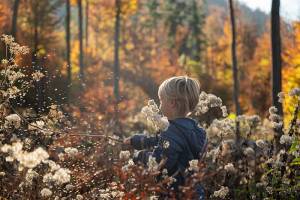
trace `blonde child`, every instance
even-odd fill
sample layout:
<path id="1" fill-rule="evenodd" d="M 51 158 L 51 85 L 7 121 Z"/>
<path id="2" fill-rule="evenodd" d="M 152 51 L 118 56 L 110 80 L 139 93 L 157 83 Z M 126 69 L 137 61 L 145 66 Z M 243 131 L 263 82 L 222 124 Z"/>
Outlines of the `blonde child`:
<path id="1" fill-rule="evenodd" d="M 179 186 L 183 186 L 186 178 L 185 172 L 189 165 L 189 161 L 197 159 L 204 153 L 207 141 L 206 134 L 204 130 L 198 126 L 196 122 L 192 119 L 187 117 L 189 113 L 194 110 L 199 100 L 200 86 L 197 80 L 186 76 L 177 76 L 165 80 L 160 86 L 158 92 L 160 103 L 160 109 L 163 115 L 167 117 L 170 124 L 167 130 L 155 137 L 148 137 L 144 135 L 135 135 L 124 140 L 124 144 L 130 144 L 134 148 L 138 150 L 146 149 L 153 147 L 153 151 L 141 151 L 135 156 L 134 161 L 143 163 L 146 165 L 150 157 L 155 158 L 156 162 L 163 164 L 158 168 L 162 171 L 166 169 L 169 176 L 173 176 L 176 180 L 171 186 L 170 188 L 179 200 L 181 198 Z M 196 194 L 193 199 L 204 199 L 204 190 L 198 183 L 195 187 Z M 168 198 L 168 196 L 164 196 L 164 198 Z"/>

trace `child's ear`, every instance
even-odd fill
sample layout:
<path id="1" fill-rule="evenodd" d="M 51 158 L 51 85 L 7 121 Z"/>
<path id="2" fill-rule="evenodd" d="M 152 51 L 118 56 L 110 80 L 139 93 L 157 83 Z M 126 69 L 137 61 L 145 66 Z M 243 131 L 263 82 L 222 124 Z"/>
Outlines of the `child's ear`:
<path id="1" fill-rule="evenodd" d="M 172 99 L 170 103 L 173 108 L 177 107 L 176 106 L 176 100 Z"/>

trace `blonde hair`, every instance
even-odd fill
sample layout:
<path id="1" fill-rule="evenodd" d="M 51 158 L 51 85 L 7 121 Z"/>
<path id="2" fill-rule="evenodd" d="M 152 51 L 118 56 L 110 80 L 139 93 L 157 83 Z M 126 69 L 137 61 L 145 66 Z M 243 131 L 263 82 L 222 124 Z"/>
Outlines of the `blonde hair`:
<path id="1" fill-rule="evenodd" d="M 200 92 L 200 85 L 198 81 L 196 79 L 185 76 L 175 76 L 177 77 L 172 77 L 166 80 L 159 86 L 158 95 L 162 97 L 164 97 L 168 100 L 175 100 L 176 105 L 178 114 L 183 115 L 188 113 L 194 110 L 197 104 L 198 104 Z"/>

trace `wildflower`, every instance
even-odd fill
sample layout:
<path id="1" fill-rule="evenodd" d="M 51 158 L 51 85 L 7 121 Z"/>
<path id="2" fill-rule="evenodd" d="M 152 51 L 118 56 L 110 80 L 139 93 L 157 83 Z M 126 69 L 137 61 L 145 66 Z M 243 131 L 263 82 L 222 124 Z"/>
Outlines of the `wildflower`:
<path id="1" fill-rule="evenodd" d="M 283 126 L 283 122 L 277 122 L 279 123 L 275 122 L 272 122 L 272 127 L 275 129 L 281 129 Z"/>
<path id="2" fill-rule="evenodd" d="M 262 139 L 256 141 L 256 145 L 261 148 L 264 149 L 267 147 L 268 147 L 268 145 L 265 141 L 264 143 L 264 140 L 260 140 Z"/>
<path id="3" fill-rule="evenodd" d="M 222 106 L 221 108 L 222 112 L 222 116 L 225 117 L 229 116 L 228 115 L 226 106 Z"/>
<path id="4" fill-rule="evenodd" d="M 74 185 L 70 184 L 69 184 L 65 186 L 66 190 L 72 190 L 76 187 Z"/>
<path id="5" fill-rule="evenodd" d="M 24 145 L 20 142 L 15 142 L 17 143 L 14 143 L 11 145 L 6 144 L 1 147 L 1 151 L 5 153 L 11 152 L 14 153 L 16 153 L 14 152 L 18 153 L 22 150 L 23 146 Z"/>
<path id="6" fill-rule="evenodd" d="M 130 155 L 130 152 L 128 151 L 121 151 L 119 155 L 119 158 L 123 160 L 125 160 L 129 159 Z"/>
<path id="7" fill-rule="evenodd" d="M 222 106 L 222 102 L 221 98 L 218 97 L 212 94 L 208 94 L 208 100 L 211 108 L 212 107 L 220 107 Z"/>
<path id="8" fill-rule="evenodd" d="M 224 199 L 227 195 L 229 191 L 228 187 L 221 186 L 221 188 L 219 190 L 214 192 L 214 196 L 217 197 L 222 198 L 220 199 Z"/>
<path id="9" fill-rule="evenodd" d="M 39 71 L 37 71 L 32 74 L 33 80 L 38 81 L 45 76 L 44 74 Z"/>
<path id="10" fill-rule="evenodd" d="M 128 164 L 129 166 L 133 166 L 134 164 L 133 160 L 131 159 L 129 159 Z"/>
<path id="11" fill-rule="evenodd" d="M 287 135 L 282 135 L 280 139 L 280 144 L 291 144 L 293 139 L 292 138 L 291 136 Z"/>
<path id="12" fill-rule="evenodd" d="M 161 130 L 166 131 L 169 125 L 169 121 L 168 121 L 167 117 L 164 116 L 159 119 L 161 120 L 157 120 L 157 126 L 159 130 Z"/>
<path id="13" fill-rule="evenodd" d="M 29 53 L 29 48 L 26 46 L 22 46 L 17 43 L 13 42 L 9 44 L 9 49 L 10 53 L 15 55 L 22 54 L 24 55 Z"/>
<path id="14" fill-rule="evenodd" d="M 163 147 L 164 149 L 168 149 L 170 145 L 170 142 L 166 140 L 164 141 L 163 142 Z"/>
<path id="15" fill-rule="evenodd" d="M 147 166 L 148 166 L 149 171 L 153 171 L 151 172 L 156 171 L 157 171 L 158 167 L 158 163 L 157 163 L 155 158 L 151 156 L 150 156 L 148 160 Z"/>
<path id="16" fill-rule="evenodd" d="M 46 188 L 45 188 L 41 190 L 41 196 L 44 197 L 50 197 L 52 195 L 52 191 L 50 189 Z"/>
<path id="17" fill-rule="evenodd" d="M 220 153 L 220 149 L 218 148 L 214 148 L 216 149 L 213 149 L 207 153 L 207 157 L 211 157 L 212 158 L 212 162 L 214 163 L 219 155 Z"/>
<path id="18" fill-rule="evenodd" d="M 58 170 L 60 167 L 60 165 L 56 164 L 54 161 L 50 160 L 44 160 L 43 163 L 48 164 L 49 168 L 50 166 L 50 171 L 52 172 Z"/>
<path id="19" fill-rule="evenodd" d="M 167 169 L 163 169 L 161 175 L 162 173 L 162 178 L 167 178 L 168 177 L 168 173 Z"/>
<path id="20" fill-rule="evenodd" d="M 275 114 L 270 114 L 269 119 L 271 120 L 269 121 L 276 122 L 277 122 L 281 120 L 281 117 L 279 115 Z"/>
<path id="21" fill-rule="evenodd" d="M 8 87 L 7 93 L 9 96 L 9 98 L 15 98 L 16 96 L 20 91 L 16 86 L 14 86 L 9 88 Z"/>
<path id="22" fill-rule="evenodd" d="M 285 98 L 285 94 L 283 92 L 279 92 L 278 95 L 278 99 L 279 97 L 278 102 L 283 103 L 283 102 Z"/>
<path id="23" fill-rule="evenodd" d="M 234 172 L 237 170 L 233 167 L 235 166 L 231 163 L 229 163 L 223 168 L 228 172 Z"/>
<path id="24" fill-rule="evenodd" d="M 2 34 L 1 39 L 6 45 L 9 45 L 14 42 L 14 38 L 10 35 L 8 35 Z"/>
<path id="25" fill-rule="evenodd" d="M 9 63 L 10 62 L 6 59 L 2 59 L 1 62 L 1 63 L 5 65 Z"/>
<path id="26" fill-rule="evenodd" d="M 65 154 L 63 153 L 59 153 L 58 156 L 59 160 L 64 161 Z"/>
<path id="27" fill-rule="evenodd" d="M 228 135 L 233 135 L 235 132 L 235 128 L 234 121 L 231 119 L 225 118 L 227 119 L 219 120 L 217 119 L 213 120 L 212 124 L 210 125 L 209 129 L 217 129 L 215 130 L 218 136 L 220 137 Z"/>
<path id="28" fill-rule="evenodd" d="M 64 149 L 65 153 L 71 156 L 73 156 L 77 154 L 78 152 L 79 151 L 75 148 L 71 147 L 68 147 Z"/>
<path id="29" fill-rule="evenodd" d="M 20 164 L 24 166 L 24 167 L 33 168 L 37 166 L 39 164 L 44 160 L 48 159 L 49 158 L 49 154 L 43 149 L 40 147 L 35 150 L 36 151 L 30 152 L 22 152 L 16 155 L 15 155 L 17 160 L 21 163 Z"/>
<path id="30" fill-rule="evenodd" d="M 253 116 L 248 116 L 247 118 L 248 122 L 252 124 L 252 126 L 257 126 L 261 120 L 261 118 L 257 115 L 251 115 Z"/>
<path id="31" fill-rule="evenodd" d="M 270 114 L 274 114 L 278 112 L 278 109 L 274 106 L 273 106 L 269 108 L 269 112 Z"/>
<path id="32" fill-rule="evenodd" d="M 53 181 L 53 175 L 50 173 L 48 173 L 44 175 L 43 178 L 43 182 L 45 183 L 49 183 Z"/>
<path id="33" fill-rule="evenodd" d="M 148 106 L 157 106 L 154 100 L 152 99 L 148 101 Z"/>
<path id="34" fill-rule="evenodd" d="M 197 105 L 195 111 L 196 109 L 196 115 L 198 115 L 205 114 L 209 109 L 209 105 L 208 94 L 202 91 L 199 96 L 199 101 Z"/>
<path id="35" fill-rule="evenodd" d="M 254 156 L 255 152 L 251 147 L 246 147 L 248 148 L 245 148 L 243 152 L 245 155 L 251 157 L 249 156 Z"/>
<path id="36" fill-rule="evenodd" d="M 189 161 L 189 170 L 194 171 L 199 171 L 198 160 L 197 159 Z"/>
<path id="37" fill-rule="evenodd" d="M 274 193 L 273 192 L 273 188 L 269 186 L 267 188 L 266 186 L 266 191 L 270 194 Z"/>
<path id="38" fill-rule="evenodd" d="M 11 156 L 8 156 L 5 158 L 6 162 L 13 162 L 14 160 L 15 159 Z"/>
<path id="39" fill-rule="evenodd" d="M 143 107 L 141 112 L 147 119 L 147 120 L 151 122 L 154 127 L 158 130 L 167 130 L 168 126 L 169 126 L 169 122 L 167 118 L 168 117 L 162 116 L 159 113 L 159 109 L 157 105 L 155 104 L 154 100 L 149 100 L 147 106 Z"/>
<path id="40" fill-rule="evenodd" d="M 300 88 L 293 88 L 289 93 L 290 96 L 292 97 L 296 96 L 300 96 Z"/>
<path id="41" fill-rule="evenodd" d="M 5 117 L 5 122 L 4 126 L 7 128 L 13 127 L 15 128 L 19 128 L 21 125 L 21 117 L 20 119 L 19 115 L 15 114 L 12 114 Z"/>
<path id="42" fill-rule="evenodd" d="M 35 171 L 31 169 L 29 169 L 26 174 L 25 178 L 26 182 L 30 184 L 31 185 L 32 184 L 32 180 L 40 175 Z"/>
<path id="43" fill-rule="evenodd" d="M 55 172 L 53 176 L 53 180 L 56 181 L 57 184 L 63 184 L 69 182 L 70 182 L 71 177 L 70 176 L 70 170 L 63 168 L 61 168 L 59 169 Z"/>
<path id="44" fill-rule="evenodd" d="M 6 74 L 10 83 L 11 84 L 12 84 L 17 80 L 24 77 L 25 76 L 24 74 L 20 72 L 16 72 L 13 70 L 7 70 Z"/>
<path id="45" fill-rule="evenodd" d="M 166 178 L 168 179 L 167 185 L 170 186 L 177 181 L 174 177 L 170 177 Z"/>

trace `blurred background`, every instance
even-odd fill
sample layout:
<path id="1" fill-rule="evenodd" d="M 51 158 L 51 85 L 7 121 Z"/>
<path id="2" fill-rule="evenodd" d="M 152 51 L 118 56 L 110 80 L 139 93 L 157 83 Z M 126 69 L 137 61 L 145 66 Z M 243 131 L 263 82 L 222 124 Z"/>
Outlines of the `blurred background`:
<path id="1" fill-rule="evenodd" d="M 107 121 L 114 119 L 122 124 L 134 119 L 148 99 L 158 99 L 157 90 L 160 83 L 167 78 L 176 75 L 189 75 L 199 79 L 203 91 L 214 94 L 222 98 L 230 113 L 245 114 L 258 114 L 264 118 L 270 106 L 275 103 L 277 93 L 282 90 L 286 92 L 300 85 L 300 2 L 296 0 L 282 0 L 280 6 L 280 17 L 276 24 L 276 6 L 274 2 L 273 9 L 275 18 L 271 21 L 272 0 L 245 0 L 126 0 L 0 0 L 0 33 L 13 35 L 18 43 L 28 46 L 31 50 L 28 56 L 17 58 L 18 64 L 28 71 L 40 68 L 47 76 L 21 101 L 17 99 L 16 103 L 22 107 L 34 107 L 37 111 L 43 111 L 52 103 L 62 105 L 66 112 L 79 116 L 84 112 L 95 119 Z M 285 99 L 283 103 L 283 112 L 288 119 L 291 111 L 289 100 Z M 5 59 L 6 53 L 5 46 L 1 44 L 0 57 Z M 273 55 L 272 52 L 272 26 L 273 30 Z"/>

